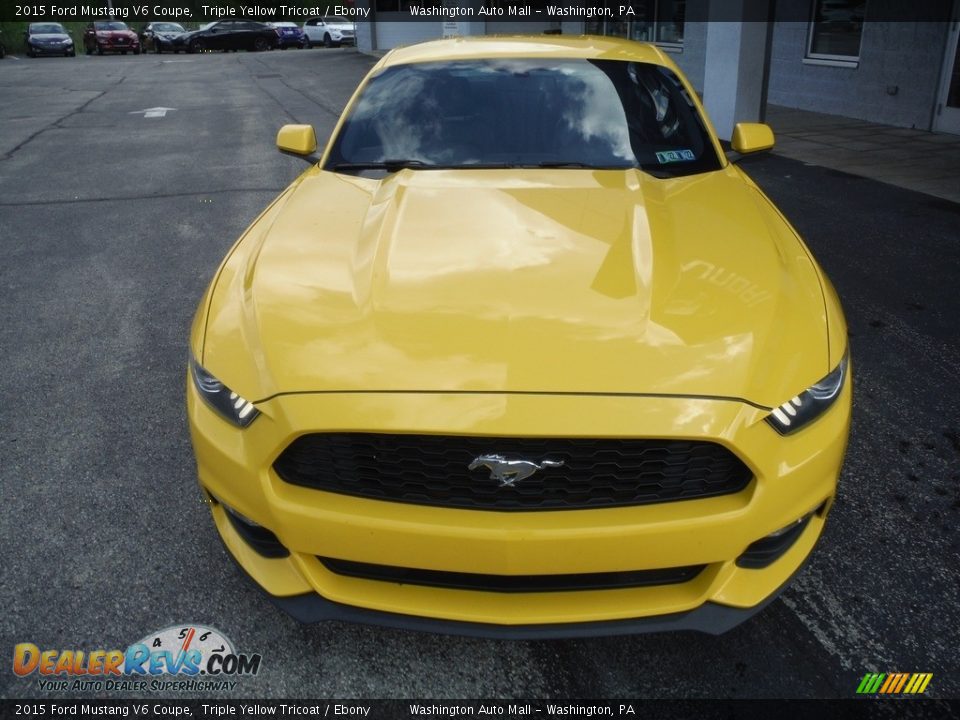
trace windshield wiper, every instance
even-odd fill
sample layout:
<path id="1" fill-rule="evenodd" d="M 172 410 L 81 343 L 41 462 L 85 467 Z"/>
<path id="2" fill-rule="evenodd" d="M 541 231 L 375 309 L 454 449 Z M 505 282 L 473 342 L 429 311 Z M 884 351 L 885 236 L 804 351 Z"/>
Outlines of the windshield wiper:
<path id="1" fill-rule="evenodd" d="M 368 162 L 343 162 L 334 164 L 329 168 L 334 171 L 341 170 L 385 170 L 391 173 L 404 169 L 427 169 L 431 170 L 472 169 L 507 169 L 530 166 L 504 162 L 473 162 L 451 163 L 429 163 L 419 160 L 389 159 L 384 161 Z"/>
<path id="2" fill-rule="evenodd" d="M 435 168 L 439 166 L 426 163 L 422 161 L 413 159 L 388 159 L 383 161 L 369 162 L 345 162 L 337 163 L 331 166 L 331 170 L 385 170 L 388 172 L 393 173 L 403 169 L 412 168 Z"/>
<path id="3" fill-rule="evenodd" d="M 519 164 L 514 167 L 529 168 L 565 168 L 603 170 L 626 170 L 636 167 L 633 165 L 602 165 L 573 161 L 544 161 L 540 162 Z"/>
<path id="4" fill-rule="evenodd" d="M 520 162 L 473 162 L 451 163 L 428 163 L 420 160 L 410 159 L 388 159 L 383 161 L 367 162 L 342 162 L 331 165 L 330 169 L 334 171 L 369 170 L 384 170 L 391 174 L 404 169 L 457 170 L 484 169 L 543 169 L 566 168 L 602 170 L 626 170 L 636 167 L 631 165 L 597 165 L 573 161 L 547 161 L 530 163 Z"/>

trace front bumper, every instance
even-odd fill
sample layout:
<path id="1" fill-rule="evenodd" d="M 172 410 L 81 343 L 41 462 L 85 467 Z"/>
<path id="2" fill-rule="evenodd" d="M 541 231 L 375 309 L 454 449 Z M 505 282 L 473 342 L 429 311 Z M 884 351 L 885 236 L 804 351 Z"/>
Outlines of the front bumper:
<path id="1" fill-rule="evenodd" d="M 124 52 L 131 51 L 136 52 L 140 50 L 140 45 L 139 41 L 131 42 L 119 42 L 115 40 L 98 40 L 94 45 L 95 48 L 99 48 L 106 52 Z"/>
<path id="2" fill-rule="evenodd" d="M 336 619 L 484 636 L 553 637 L 690 629 L 720 633 L 748 617 L 775 596 L 806 559 L 823 529 L 844 455 L 850 418 L 850 380 L 836 404 L 801 433 L 782 439 L 762 420 L 767 412 L 736 401 L 638 397 L 439 394 L 331 394 L 282 396 L 257 405 L 263 415 L 243 431 L 224 421 L 201 400 L 188 379 L 188 412 L 201 486 L 213 497 L 273 532 L 290 554 L 281 558 L 263 557 L 237 531 L 220 503 L 212 503 L 214 522 L 235 560 L 282 607 L 303 621 Z M 302 433 L 360 429 L 364 431 L 509 436 L 646 437 L 711 440 L 730 448 L 752 469 L 755 479 L 741 492 L 718 497 L 621 508 L 507 513 L 419 506 L 357 498 L 289 485 L 275 474 L 271 463 L 292 440 Z M 347 576 L 330 571 L 318 557 L 428 570 L 499 575 L 584 574 L 707 565 L 694 579 L 677 584 L 598 590 L 510 593 L 433 587 Z M 754 542 L 812 512 L 809 522 L 786 552 L 762 569 L 737 566 L 737 558 Z"/>
<path id="3" fill-rule="evenodd" d="M 31 43 L 29 46 L 32 52 L 36 56 L 47 55 L 58 56 L 62 56 L 69 53 L 74 52 L 74 44 L 64 45 L 52 45 L 48 44 L 40 45 Z"/>

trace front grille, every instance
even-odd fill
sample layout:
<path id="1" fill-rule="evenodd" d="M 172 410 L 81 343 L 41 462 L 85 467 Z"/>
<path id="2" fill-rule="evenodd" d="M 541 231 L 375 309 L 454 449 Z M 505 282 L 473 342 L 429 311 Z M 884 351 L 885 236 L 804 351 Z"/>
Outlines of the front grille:
<path id="1" fill-rule="evenodd" d="M 738 492 L 750 484 L 751 472 L 736 456 L 722 446 L 708 442 L 672 440 L 620 439 L 509 438 L 356 433 L 328 433 L 300 436 L 284 450 L 274 464 L 274 471 L 287 483 L 326 491 L 373 499 L 425 505 L 499 511 L 560 510 L 640 505 L 708 497 Z M 467 468 L 476 457 L 495 453 L 509 459 L 521 459 L 544 465 L 545 460 L 564 463 L 544 468 L 505 487 L 485 467 Z"/>
<path id="2" fill-rule="evenodd" d="M 498 575 L 426 570 L 373 564 L 319 557 L 319 561 L 330 571 L 340 575 L 370 580 L 453 589 L 509 593 L 516 592 L 555 592 L 618 589 L 683 583 L 694 579 L 707 565 L 702 565 L 634 571 L 607 572 L 582 574 L 530 575 Z"/>

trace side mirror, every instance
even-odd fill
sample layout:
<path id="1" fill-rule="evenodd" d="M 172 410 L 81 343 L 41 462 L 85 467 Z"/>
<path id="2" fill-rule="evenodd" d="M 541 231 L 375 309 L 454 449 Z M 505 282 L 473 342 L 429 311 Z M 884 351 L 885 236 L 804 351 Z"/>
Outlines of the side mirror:
<path id="1" fill-rule="evenodd" d="M 747 154 L 771 149 L 775 142 L 773 131 L 768 125 L 760 123 L 739 123 L 735 126 L 731 144 L 731 149 L 740 154 Z"/>
<path id="2" fill-rule="evenodd" d="M 287 124 L 281 127 L 277 135 L 276 142 L 278 150 L 282 153 L 298 157 L 312 163 L 319 162 L 319 158 L 312 154 L 317 150 L 316 134 L 312 125 Z"/>

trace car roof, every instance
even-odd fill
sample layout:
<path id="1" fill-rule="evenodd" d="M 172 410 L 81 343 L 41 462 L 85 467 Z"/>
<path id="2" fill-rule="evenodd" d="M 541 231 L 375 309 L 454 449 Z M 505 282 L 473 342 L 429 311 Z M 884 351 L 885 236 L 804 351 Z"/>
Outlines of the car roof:
<path id="1" fill-rule="evenodd" d="M 392 50 L 379 63 L 380 67 L 423 62 L 499 58 L 573 58 L 619 60 L 651 63 L 670 66 L 670 62 L 662 51 L 654 45 L 605 36 L 564 36 L 554 35 L 532 36 L 517 35 L 513 36 L 476 36 L 452 38 L 425 42 Z"/>

